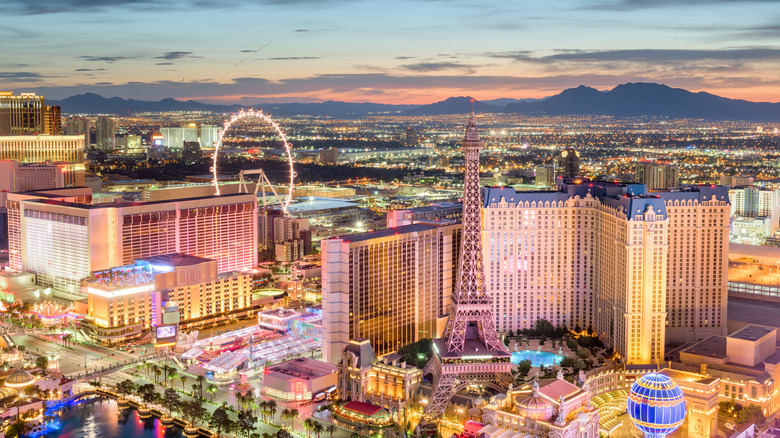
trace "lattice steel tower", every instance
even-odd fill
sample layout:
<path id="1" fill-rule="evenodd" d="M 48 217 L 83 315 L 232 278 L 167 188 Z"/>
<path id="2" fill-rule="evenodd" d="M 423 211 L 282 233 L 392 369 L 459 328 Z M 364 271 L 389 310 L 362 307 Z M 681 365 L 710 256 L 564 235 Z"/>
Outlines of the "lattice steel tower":
<path id="1" fill-rule="evenodd" d="M 432 396 L 420 422 L 421 428 L 437 421 L 442 415 L 453 394 L 471 385 L 490 386 L 503 392 L 513 380 L 511 373 L 511 356 L 499 338 L 495 326 L 490 297 L 486 293 L 482 253 L 479 169 L 479 156 L 482 145 L 475 122 L 475 114 L 472 110 L 462 145 L 465 153 L 465 172 L 462 229 L 462 243 L 453 306 L 443 337 L 433 341 L 434 354 L 426 366 L 424 374 L 432 373 L 434 377 Z"/>

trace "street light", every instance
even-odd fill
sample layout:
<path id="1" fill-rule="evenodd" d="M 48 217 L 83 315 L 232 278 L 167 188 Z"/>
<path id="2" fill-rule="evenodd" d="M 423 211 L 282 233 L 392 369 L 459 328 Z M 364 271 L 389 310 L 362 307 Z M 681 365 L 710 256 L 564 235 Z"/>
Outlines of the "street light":
<path id="1" fill-rule="evenodd" d="M 17 422 L 20 421 L 20 407 L 22 395 L 22 389 L 32 384 L 35 379 L 29 372 L 18 368 L 17 370 L 13 371 L 5 381 L 5 386 L 17 389 L 19 391 L 19 395 L 17 399 L 17 408 L 16 417 Z"/>

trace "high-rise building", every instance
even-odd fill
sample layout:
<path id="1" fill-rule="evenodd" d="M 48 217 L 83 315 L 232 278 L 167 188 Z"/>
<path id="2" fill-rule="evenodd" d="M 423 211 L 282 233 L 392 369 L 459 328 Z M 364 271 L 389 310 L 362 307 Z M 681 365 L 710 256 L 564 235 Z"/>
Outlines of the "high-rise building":
<path id="1" fill-rule="evenodd" d="M 201 125 L 194 123 L 179 127 L 161 127 L 160 130 L 162 137 L 162 145 L 175 149 L 182 149 L 185 142 L 198 142 L 202 149 L 210 149 L 214 147 L 214 143 L 218 140 L 219 134 L 219 127 L 211 125 Z"/>
<path id="2" fill-rule="evenodd" d="M 321 163 L 334 164 L 338 162 L 338 148 L 334 147 L 329 148 L 324 148 L 319 150 L 319 162 Z"/>
<path id="3" fill-rule="evenodd" d="M 13 92 L 6 92 L 0 92 L 0 136 L 13 136 L 18 135 L 41 134 L 45 133 L 44 122 L 44 98 L 33 93 L 22 93 L 19 95 L 13 95 Z"/>
<path id="4" fill-rule="evenodd" d="M 651 190 L 660 190 L 673 189 L 679 187 L 679 169 L 677 166 L 652 162 L 639 161 L 636 166 L 635 178 L 637 182 L 645 185 Z"/>
<path id="5" fill-rule="evenodd" d="M 185 163 L 196 163 L 202 158 L 202 154 L 200 144 L 196 141 L 185 141 L 183 144 L 182 154 L 182 158 Z"/>
<path id="6" fill-rule="evenodd" d="M 70 136 L 74 136 L 79 135 L 84 137 L 84 147 L 89 149 L 90 143 L 90 125 L 88 119 L 81 118 L 69 117 L 66 121 L 66 134 Z"/>
<path id="7" fill-rule="evenodd" d="M 664 342 L 686 342 L 722 332 L 726 325 L 726 275 L 729 201 L 725 188 L 705 186 L 674 192 L 647 192 L 646 186 L 583 182 L 574 185 L 570 179 L 555 192 L 520 192 L 510 188 L 484 188 L 483 232 L 486 255 L 486 279 L 488 292 L 493 298 L 497 326 L 500 331 L 531 329 L 539 319 L 547 319 L 557 326 L 593 328 L 630 363 L 654 363 L 663 357 Z"/>
<path id="8" fill-rule="evenodd" d="M 9 194 L 9 240 L 18 242 L 18 248 L 10 248 L 21 253 L 20 265 L 12 268 L 37 274 L 37 284 L 54 288 L 55 292 L 64 296 L 82 296 L 77 284 L 91 272 L 131 264 L 137 259 L 165 254 L 182 253 L 216 260 L 219 272 L 242 271 L 255 267 L 257 263 L 257 237 L 256 198 L 254 194 L 239 194 L 143 203 L 127 203 L 119 201 L 94 205 L 47 199 L 29 199 L 21 195 Z M 18 222 L 11 221 L 12 200 Z"/>
<path id="9" fill-rule="evenodd" d="M 51 135 L 61 135 L 62 133 L 61 106 L 50 106 L 46 105 L 43 110 L 43 133 Z"/>
<path id="10" fill-rule="evenodd" d="M 312 234 L 309 230 L 309 219 L 301 218 L 286 217 L 281 210 L 269 208 L 261 208 L 258 217 L 258 250 L 268 259 L 290 262 L 302 259 L 306 255 L 311 254 L 312 248 L 311 238 Z"/>
<path id="11" fill-rule="evenodd" d="M 0 191 L 19 192 L 69 187 L 85 186 L 85 179 L 83 166 L 78 169 L 71 169 L 74 165 L 66 163 L 54 164 L 20 164 L 16 161 L 0 160 Z"/>
<path id="12" fill-rule="evenodd" d="M 535 168 L 535 184 L 542 186 L 554 186 L 556 177 L 555 172 L 554 166 L 540 166 Z"/>
<path id="13" fill-rule="evenodd" d="M 439 226 L 416 224 L 379 231 L 322 240 L 323 327 L 325 334 L 323 345 L 323 360 L 336 364 L 341 358 L 341 353 L 353 338 L 369 339 L 378 355 L 384 355 L 412 342 L 441 335 L 449 308 L 459 245 L 460 226 L 456 225 Z"/>
<path id="14" fill-rule="evenodd" d="M 96 146 L 98 150 L 104 151 L 108 151 L 116 149 L 115 140 L 115 121 L 109 117 L 99 116 L 95 123 L 95 128 Z"/>
<path id="15" fill-rule="evenodd" d="M 750 176 L 744 175 L 724 175 L 726 174 L 720 176 L 719 184 L 725 186 L 737 187 L 752 186 L 754 183 L 754 178 Z"/>
<path id="16" fill-rule="evenodd" d="M 570 147 L 565 150 L 563 150 L 558 158 L 558 162 L 559 172 L 561 176 L 572 178 L 575 177 L 580 176 L 580 157 L 578 152 Z"/>
<path id="17" fill-rule="evenodd" d="M 0 136 L 0 160 L 13 160 L 22 163 L 56 162 L 75 163 L 84 163 L 84 137 L 77 135 L 30 135 L 28 136 Z"/>
<path id="18" fill-rule="evenodd" d="M 406 136 L 405 143 L 407 147 L 417 147 L 419 143 L 417 128 L 409 127 L 406 130 Z"/>

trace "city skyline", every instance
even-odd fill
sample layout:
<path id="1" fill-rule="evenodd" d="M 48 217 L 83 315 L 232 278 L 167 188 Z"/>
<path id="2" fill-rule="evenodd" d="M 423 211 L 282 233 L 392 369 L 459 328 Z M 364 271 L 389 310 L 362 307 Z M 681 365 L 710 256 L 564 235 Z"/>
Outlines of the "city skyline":
<path id="1" fill-rule="evenodd" d="M 657 2 L 614 0 L 544 4 L 532 2 L 494 2 L 488 6 L 462 2 L 404 2 L 387 5 L 378 2 L 338 0 L 323 3 L 303 1 L 265 1 L 249 3 L 190 1 L 152 2 L 125 0 L 108 5 L 92 0 L 44 1 L 32 3 L 13 0 L 5 2 L 9 19 L 0 27 L 1 40 L 14 42 L 5 48 L 8 55 L 0 67 L 0 77 L 7 89 L 38 91 L 55 100 L 86 92 L 144 100 L 166 97 L 221 103 L 242 103 L 333 100 L 423 104 L 466 93 L 482 100 L 501 98 L 542 98 L 582 84 L 602 90 L 627 82 L 657 82 L 676 87 L 754 101 L 780 102 L 780 90 L 773 75 L 780 63 L 777 20 L 780 10 L 772 1 L 713 1 Z"/>

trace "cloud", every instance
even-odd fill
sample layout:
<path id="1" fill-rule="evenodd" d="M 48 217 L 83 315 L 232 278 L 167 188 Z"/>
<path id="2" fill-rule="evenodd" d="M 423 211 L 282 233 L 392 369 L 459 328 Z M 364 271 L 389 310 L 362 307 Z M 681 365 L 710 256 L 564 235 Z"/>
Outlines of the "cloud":
<path id="1" fill-rule="evenodd" d="M 156 65 L 174 65 L 174 63 L 170 62 L 161 62 L 159 63 L 154 64 Z"/>
<path id="2" fill-rule="evenodd" d="M 686 6 L 693 7 L 704 7 L 711 8 L 720 4 L 749 3 L 775 3 L 777 0 L 606 0 L 599 0 L 583 6 L 579 9 L 601 9 L 626 11 L 656 8 L 662 8 L 671 6 L 676 7 Z"/>
<path id="3" fill-rule="evenodd" d="M 166 52 L 161 55 L 154 58 L 155 59 L 174 60 L 184 58 L 203 58 L 201 57 L 193 55 L 193 52 L 177 51 L 172 51 L 170 52 Z"/>
<path id="4" fill-rule="evenodd" d="M 103 68 L 94 69 L 82 68 L 78 68 L 80 69 L 76 69 L 73 71 L 80 72 L 91 72 L 100 71 L 104 71 L 107 69 Z"/>
<path id="5" fill-rule="evenodd" d="M 275 60 L 279 61 L 298 60 L 307 60 L 320 59 L 320 57 L 306 56 L 302 56 L 298 57 L 280 57 L 260 58 L 256 58 L 259 60 Z"/>
<path id="6" fill-rule="evenodd" d="M 256 51 L 251 49 L 246 49 L 244 50 L 240 50 L 240 53 L 252 53 Z"/>
<path id="7" fill-rule="evenodd" d="M 41 75 L 37 73 L 29 72 L 0 72 L 0 79 L 13 80 L 17 82 L 37 82 L 41 80 L 46 77 Z"/>
<path id="8" fill-rule="evenodd" d="M 780 48 L 774 47 L 743 47 L 739 48 L 726 48 L 718 50 L 672 49 L 631 49 L 598 51 L 576 50 L 559 50 L 559 53 L 539 57 L 533 56 L 533 52 L 527 51 L 496 52 L 483 55 L 494 58 L 503 58 L 536 63 L 553 63 L 561 61 L 578 62 L 589 62 L 612 61 L 642 63 L 667 62 L 678 62 L 712 60 L 733 61 L 766 60 L 775 60 L 780 58 Z"/>
<path id="9" fill-rule="evenodd" d="M 126 57 L 102 56 L 97 56 L 86 55 L 78 57 L 87 61 L 94 62 L 98 61 L 103 62 L 113 63 L 117 61 L 127 59 Z"/>
<path id="10" fill-rule="evenodd" d="M 465 70 L 471 72 L 475 71 L 473 65 L 469 65 L 450 62 L 422 62 L 418 63 L 401 65 L 401 68 L 412 71 L 424 73 L 425 72 L 435 72 L 445 70 L 456 69 Z"/>
<path id="11" fill-rule="evenodd" d="M 294 32 L 301 33 L 305 32 L 309 32 L 309 30 L 307 29 L 296 29 L 292 31 Z"/>
<path id="12" fill-rule="evenodd" d="M 393 58 L 393 59 L 398 60 L 404 60 L 415 59 L 418 57 L 408 56 L 398 56 Z"/>

